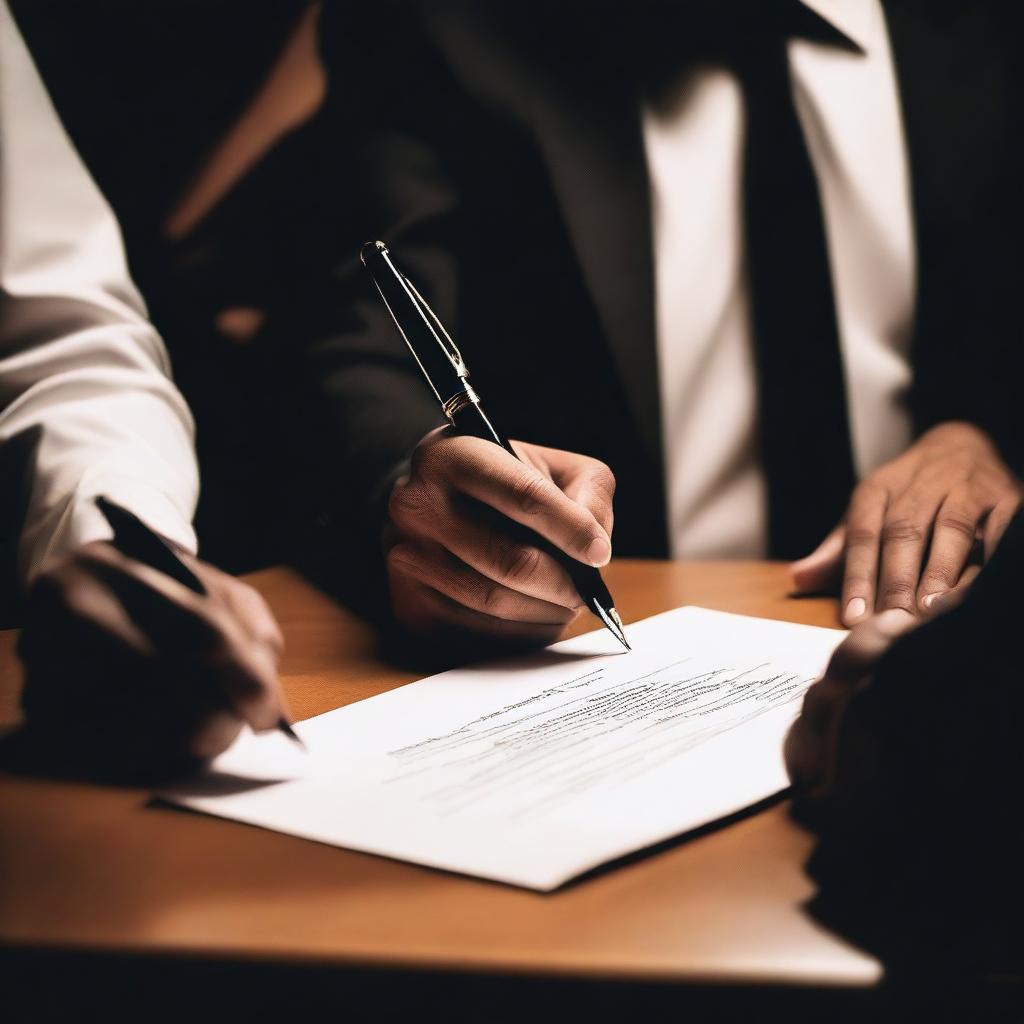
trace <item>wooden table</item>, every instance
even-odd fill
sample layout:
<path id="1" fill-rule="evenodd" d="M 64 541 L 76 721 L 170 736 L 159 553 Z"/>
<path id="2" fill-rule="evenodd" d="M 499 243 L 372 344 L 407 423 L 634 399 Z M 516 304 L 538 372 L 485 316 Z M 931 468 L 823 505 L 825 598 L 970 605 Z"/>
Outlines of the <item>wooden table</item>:
<path id="1" fill-rule="evenodd" d="M 850 987 L 869 986 L 880 976 L 877 963 L 817 926 L 800 907 L 813 891 L 801 869 L 812 840 L 789 821 L 784 805 L 557 892 L 542 895 L 317 844 L 209 817 L 149 806 L 145 791 L 9 777 L 0 782 L 0 943 L 11 950 L 54 949 L 337 966 L 671 982 L 675 984 L 760 983 Z M 292 712 L 303 719 L 408 682 L 415 677 L 382 661 L 372 631 L 290 571 L 276 568 L 250 577 L 275 610 L 288 641 L 282 676 Z M 766 563 L 666 563 L 620 561 L 606 575 L 626 621 L 685 604 L 821 625 L 837 625 L 834 601 L 789 599 L 783 567 Z M 0 721 L 13 720 L 18 683 L 12 633 L 0 634 Z"/>

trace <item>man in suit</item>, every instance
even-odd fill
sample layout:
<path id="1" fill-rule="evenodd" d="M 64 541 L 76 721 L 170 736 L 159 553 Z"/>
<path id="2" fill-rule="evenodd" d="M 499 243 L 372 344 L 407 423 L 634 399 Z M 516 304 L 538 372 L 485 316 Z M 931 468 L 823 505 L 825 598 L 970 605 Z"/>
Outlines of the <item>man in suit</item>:
<path id="1" fill-rule="evenodd" d="M 519 443 L 525 466 L 480 442 L 437 433 L 438 410 L 351 253 L 336 274 L 340 308 L 311 354 L 335 481 L 320 494 L 323 539 L 353 530 L 342 499 L 366 493 L 361 526 L 385 530 L 393 610 L 412 628 L 551 638 L 578 605 L 566 575 L 544 555 L 478 512 L 480 502 L 529 525 L 575 556 L 600 566 L 610 554 L 612 470 L 618 483 L 614 542 L 620 555 L 796 558 L 795 587 L 817 589 L 840 577 L 846 624 L 888 607 L 917 612 L 959 584 L 977 543 L 990 555 L 1020 499 L 1019 345 L 1015 322 L 1020 156 L 1014 119 L 1019 95 L 1008 26 L 991 5 L 851 2 L 562 4 L 451 3 L 336 6 L 324 29 L 335 122 L 350 140 L 361 185 L 363 235 L 383 238 L 460 344 L 492 416 Z"/>

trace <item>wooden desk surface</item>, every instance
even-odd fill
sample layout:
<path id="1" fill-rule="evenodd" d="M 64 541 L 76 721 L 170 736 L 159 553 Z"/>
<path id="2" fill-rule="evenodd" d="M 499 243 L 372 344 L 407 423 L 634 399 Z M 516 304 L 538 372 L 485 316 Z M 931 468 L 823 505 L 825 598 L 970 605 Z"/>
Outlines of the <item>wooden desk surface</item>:
<path id="1" fill-rule="evenodd" d="M 801 870 L 812 841 L 788 820 L 785 805 L 552 894 L 541 895 L 317 844 L 214 818 L 150 807 L 143 791 L 5 777 L 0 779 L 0 943 L 22 948 L 82 949 L 354 965 L 697 982 L 755 982 L 863 986 L 877 979 L 880 968 L 872 960 L 816 926 L 800 909 L 813 890 Z M 411 681 L 414 676 L 385 664 L 376 654 L 374 634 L 288 570 L 274 569 L 250 577 L 276 611 L 287 639 L 283 683 L 295 717 L 308 717 Z M 757 563 L 673 564 L 623 561 L 612 566 L 606 576 L 626 621 L 685 604 L 823 625 L 836 626 L 835 604 L 827 600 L 789 600 L 782 566 Z M 13 720 L 18 683 L 11 633 L 0 634 L 0 722 Z"/>

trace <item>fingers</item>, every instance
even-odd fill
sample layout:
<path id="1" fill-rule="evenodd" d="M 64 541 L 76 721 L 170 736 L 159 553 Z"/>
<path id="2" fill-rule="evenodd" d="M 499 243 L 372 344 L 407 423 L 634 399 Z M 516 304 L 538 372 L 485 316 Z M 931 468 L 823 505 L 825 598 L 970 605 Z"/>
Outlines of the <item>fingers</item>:
<path id="1" fill-rule="evenodd" d="M 858 625 L 835 650 L 823 677 L 846 686 L 855 683 L 870 671 L 895 640 L 919 624 L 920 620 L 904 609 L 891 609 L 871 617 Z"/>
<path id="2" fill-rule="evenodd" d="M 43 582 L 43 589 L 51 591 L 51 608 L 41 610 L 45 618 L 66 624 L 72 620 L 119 641 L 164 669 L 172 669 L 194 689 L 194 680 L 203 679 L 203 699 L 210 707 L 225 706 L 255 729 L 271 728 L 282 712 L 275 666 L 277 658 L 268 647 L 254 641 L 227 606 L 193 593 L 175 581 L 120 554 L 108 544 L 91 545 L 63 567 L 58 574 Z M 55 604 L 64 606 L 63 618 L 56 614 Z"/>
<path id="3" fill-rule="evenodd" d="M 141 657 L 151 657 L 156 653 L 152 641 L 124 612 L 123 607 L 110 590 L 77 559 L 67 562 L 38 578 L 30 591 L 26 627 L 19 640 L 19 652 L 23 655 L 35 653 L 37 643 L 41 648 L 40 654 L 63 655 L 68 650 L 61 640 L 88 630 L 97 637 L 105 637 L 109 643 Z"/>
<path id="4" fill-rule="evenodd" d="M 876 589 L 876 610 L 884 610 L 897 608 L 914 613 L 918 608 L 918 586 L 935 517 L 942 501 L 942 490 L 930 489 L 922 491 L 915 489 L 891 502 L 882 531 L 882 541 L 879 577 Z"/>
<path id="5" fill-rule="evenodd" d="M 401 482 L 392 491 L 390 506 L 391 520 L 407 543 L 419 548 L 424 542 L 446 549 L 452 556 L 493 582 L 530 597 L 571 610 L 580 607 L 580 598 L 567 572 L 551 555 L 522 539 L 486 522 L 479 516 L 466 515 L 447 495 L 438 492 L 427 511 L 422 506 L 423 490 Z"/>
<path id="6" fill-rule="evenodd" d="M 844 523 L 833 530 L 811 554 L 802 559 L 791 564 L 789 569 L 793 594 L 808 594 L 825 592 L 838 580 L 843 561 L 846 532 Z"/>
<path id="7" fill-rule="evenodd" d="M 414 455 L 411 478 L 406 487 L 425 492 L 415 497 L 418 505 L 427 508 L 437 504 L 440 491 L 451 489 L 468 495 L 532 530 L 577 560 L 596 566 L 605 565 L 611 556 L 610 536 L 593 513 L 567 496 L 552 479 L 533 466 L 518 460 L 493 444 L 470 437 L 443 437 L 420 445 Z"/>
<path id="8" fill-rule="evenodd" d="M 392 602 L 396 618 L 412 632 L 438 637 L 450 633 L 466 633 L 516 646 L 545 645 L 554 641 L 562 630 L 562 623 L 531 622 L 505 619 L 471 608 L 452 599 L 408 574 L 392 575 Z"/>
<path id="9" fill-rule="evenodd" d="M 917 603 L 923 610 L 928 610 L 936 599 L 956 586 L 962 575 L 976 541 L 980 520 L 983 510 L 971 504 L 965 497 L 954 492 L 943 502 L 935 518 L 928 560 L 917 591 Z"/>
<path id="10" fill-rule="evenodd" d="M 603 565 L 610 558 L 615 480 L 609 469 L 598 461 L 575 454 L 517 442 L 518 459 L 497 446 L 475 438 L 455 436 L 443 429 L 428 434 L 414 452 L 409 475 L 392 487 L 386 536 L 389 544 L 388 569 L 393 609 L 399 621 L 414 631 L 454 630 L 521 643 L 550 642 L 578 612 L 582 599 L 552 547 L 591 565 Z"/>
<path id="11" fill-rule="evenodd" d="M 996 504 L 989 515 L 983 532 L 984 558 L 986 562 L 991 558 L 1008 526 L 1021 507 L 1021 497 L 1016 494 L 1011 494 Z"/>
<path id="12" fill-rule="evenodd" d="M 976 564 L 971 564 L 964 570 L 957 584 L 951 589 L 936 595 L 935 599 L 930 603 L 927 609 L 928 614 L 932 616 L 949 611 L 961 602 L 980 572 L 982 567 Z"/>
<path id="13" fill-rule="evenodd" d="M 879 555 L 882 529 L 888 504 L 888 493 L 884 488 L 867 481 L 855 489 L 848 512 L 845 539 L 846 548 L 841 601 L 841 619 L 845 625 L 852 626 L 862 620 L 874 610 Z"/>
<path id="14" fill-rule="evenodd" d="M 259 731 L 275 726 L 283 705 L 276 673 L 281 637 L 266 605 L 247 585 L 195 560 L 194 568 L 210 592 L 201 596 L 162 574 L 128 558 L 106 543 L 90 544 L 39 577 L 31 591 L 19 649 L 26 670 L 22 702 L 30 732 L 59 754 L 69 770 L 118 781 L 171 778 L 226 750 L 245 722 Z"/>
<path id="15" fill-rule="evenodd" d="M 388 552 L 388 567 L 391 578 L 406 576 L 445 596 L 457 604 L 498 620 L 527 623 L 562 628 L 578 614 L 575 609 L 533 597 L 504 585 L 464 564 L 438 544 L 422 544 L 403 543 L 395 546 Z"/>
<path id="16" fill-rule="evenodd" d="M 857 625 L 835 651 L 822 678 L 807 690 L 800 715 L 786 737 L 784 752 L 788 770 L 793 783 L 806 794 L 822 785 L 827 779 L 836 754 L 836 739 L 840 720 L 851 697 L 863 680 L 867 678 L 895 640 L 922 621 L 903 609 L 893 609 L 871 617 Z"/>
<path id="17" fill-rule="evenodd" d="M 266 646 L 278 660 L 284 652 L 284 637 L 278 624 L 265 600 L 259 592 L 235 578 L 209 565 L 190 559 L 190 563 L 210 593 L 222 601 L 234 615 L 237 621 L 255 643 Z"/>
<path id="18" fill-rule="evenodd" d="M 616 486 L 615 476 L 608 466 L 598 460 L 568 452 L 516 443 L 517 451 L 527 450 L 530 460 L 543 459 L 544 466 L 554 482 L 568 497 L 589 511 L 610 537 L 612 532 L 614 520 L 613 505 Z"/>

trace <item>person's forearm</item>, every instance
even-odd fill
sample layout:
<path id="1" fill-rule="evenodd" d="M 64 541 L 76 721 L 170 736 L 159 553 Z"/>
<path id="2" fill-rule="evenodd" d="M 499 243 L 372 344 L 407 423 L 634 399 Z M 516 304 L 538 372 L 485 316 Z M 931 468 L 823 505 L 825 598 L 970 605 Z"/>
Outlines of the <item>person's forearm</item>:
<path id="1" fill-rule="evenodd" d="M 116 221 L 65 134 L 4 0 L 0 0 L 0 425 L 0 443 L 24 446 L 28 476 L 27 503 L 20 549 L 22 575 L 30 579 L 47 560 L 81 544 L 110 536 L 90 498 L 103 492 L 134 511 L 151 526 L 181 546 L 195 550 L 195 540 L 190 523 L 198 492 L 198 475 L 192 442 L 193 424 L 185 402 L 171 381 L 168 356 L 130 279 Z"/>
<path id="2" fill-rule="evenodd" d="M 131 365 L 132 343 L 110 327 L 105 329 L 106 344 L 89 343 L 89 366 L 77 368 L 68 351 L 79 335 L 71 335 L 46 348 L 59 363 L 0 412 L 0 444 L 26 439 L 23 470 L 27 475 L 27 502 L 19 550 L 20 575 L 27 583 L 49 562 L 88 542 L 109 537 L 109 531 L 91 500 L 102 493 L 133 510 L 155 530 L 186 550 L 196 551 L 196 538 L 190 525 L 198 494 L 198 476 L 192 448 L 191 421 L 186 406 L 168 378 L 140 357 Z M 4 374 L 11 360 L 1 360 L 0 375 Z"/>

